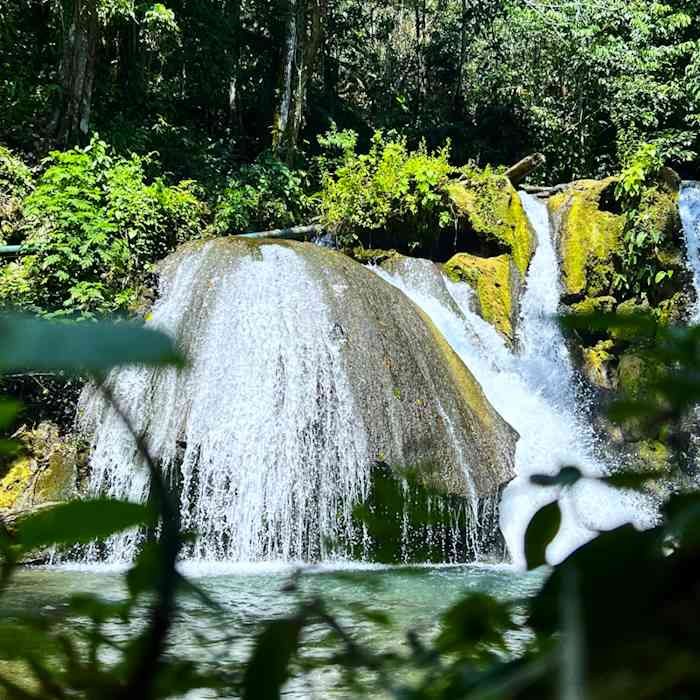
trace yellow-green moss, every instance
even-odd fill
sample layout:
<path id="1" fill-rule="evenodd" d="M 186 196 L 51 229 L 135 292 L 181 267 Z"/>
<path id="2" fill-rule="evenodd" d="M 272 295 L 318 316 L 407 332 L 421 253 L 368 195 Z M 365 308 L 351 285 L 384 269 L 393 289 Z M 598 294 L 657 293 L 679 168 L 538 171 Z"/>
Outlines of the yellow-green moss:
<path id="1" fill-rule="evenodd" d="M 586 180 L 575 183 L 570 189 L 552 198 L 549 203 L 550 212 L 559 225 L 559 241 L 565 292 L 570 295 L 603 293 L 609 286 L 612 269 L 611 263 L 613 254 L 620 244 L 624 221 L 623 216 L 599 209 L 601 196 L 609 187 L 614 187 L 615 179 L 610 178 L 600 181 Z M 590 288 L 591 281 L 595 289 Z"/>
<path id="2" fill-rule="evenodd" d="M 509 255 L 503 255 L 491 258 L 481 258 L 469 254 L 461 253 L 452 257 L 444 266 L 446 273 L 453 279 L 467 282 L 476 292 L 480 315 L 490 323 L 510 341 L 514 339 L 514 320 L 515 277 L 517 273 L 513 266 L 513 261 Z"/>
<path id="3" fill-rule="evenodd" d="M 466 179 L 451 183 L 446 187 L 458 216 L 467 220 L 469 227 L 476 235 L 495 242 L 511 253 L 518 270 L 524 277 L 535 249 L 535 237 L 516 190 L 505 176 L 484 172 L 471 171 Z"/>
<path id="4" fill-rule="evenodd" d="M 401 256 L 396 250 L 373 249 L 365 248 L 361 245 L 345 251 L 351 258 L 362 264 L 369 264 L 367 263 L 379 264 L 387 260 Z"/>
<path id="5" fill-rule="evenodd" d="M 683 292 L 678 292 L 671 297 L 660 302 L 655 310 L 656 317 L 659 323 L 663 325 L 677 325 L 684 322 L 686 314 L 686 310 L 690 303 L 687 293 Z"/>
<path id="6" fill-rule="evenodd" d="M 614 343 L 611 339 L 598 342 L 594 347 L 586 347 L 582 349 L 583 365 L 583 371 L 586 377 L 592 384 L 601 388 L 611 390 L 616 388 L 617 382 L 612 366 L 616 359 L 614 352 Z"/>
<path id="7" fill-rule="evenodd" d="M 640 352 L 632 350 L 621 354 L 618 367 L 618 381 L 620 390 L 631 399 L 640 399 L 649 393 L 651 384 L 659 378 L 659 371 L 653 361 Z"/>
<path id="8" fill-rule="evenodd" d="M 637 447 L 637 453 L 642 466 L 645 470 L 660 471 L 666 471 L 670 469 L 672 458 L 671 450 L 666 445 L 659 441 L 653 440 L 644 440 L 639 443 Z"/>
<path id="9" fill-rule="evenodd" d="M 30 486 L 33 475 L 33 461 L 28 456 L 24 456 L 17 459 L 13 464 L 0 482 L 0 509 L 11 509 Z"/>
<path id="10" fill-rule="evenodd" d="M 574 313 L 584 315 L 599 313 L 605 313 L 612 312 L 617 305 L 617 301 L 613 296 L 606 295 L 597 297 L 588 297 L 583 300 L 572 305 L 571 309 Z"/>

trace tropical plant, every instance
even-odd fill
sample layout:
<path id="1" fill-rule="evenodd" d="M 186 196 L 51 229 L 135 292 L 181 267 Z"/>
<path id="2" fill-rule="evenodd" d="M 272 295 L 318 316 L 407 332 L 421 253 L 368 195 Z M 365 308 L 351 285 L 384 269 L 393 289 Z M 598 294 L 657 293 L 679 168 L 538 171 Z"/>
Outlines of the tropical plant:
<path id="1" fill-rule="evenodd" d="M 5 306 L 23 306 L 55 315 L 93 315 L 126 309 L 135 302 L 139 284 L 149 272 L 151 264 L 160 259 L 178 244 L 203 233 L 205 208 L 198 198 L 195 183 L 184 181 L 169 187 L 161 178 L 148 183 L 145 174 L 146 158 L 133 155 L 128 158 L 116 156 L 105 143 L 95 138 L 87 148 L 53 152 L 44 162 L 44 169 L 34 189 L 22 204 L 25 255 L 20 261 L 1 270 L 0 295 Z M 28 294 L 16 296 L 20 282 L 27 287 Z"/>
<path id="2" fill-rule="evenodd" d="M 332 131 L 321 140 L 322 145 L 341 151 L 335 154 L 337 167 L 323 170 L 321 176 L 322 186 L 318 198 L 321 224 L 333 233 L 341 246 L 351 246 L 359 242 L 362 234 L 374 231 L 387 231 L 398 225 L 402 227 L 401 239 L 409 249 L 434 236 L 453 221 L 452 208 L 446 186 L 455 169 L 449 163 L 450 142 L 437 152 L 431 154 L 423 142 L 416 150 L 409 150 L 406 139 L 393 133 L 374 132 L 369 153 L 359 154 L 355 151 L 357 138 L 347 131 L 339 133 Z M 322 165 L 329 163 L 327 156 L 321 161 Z"/>

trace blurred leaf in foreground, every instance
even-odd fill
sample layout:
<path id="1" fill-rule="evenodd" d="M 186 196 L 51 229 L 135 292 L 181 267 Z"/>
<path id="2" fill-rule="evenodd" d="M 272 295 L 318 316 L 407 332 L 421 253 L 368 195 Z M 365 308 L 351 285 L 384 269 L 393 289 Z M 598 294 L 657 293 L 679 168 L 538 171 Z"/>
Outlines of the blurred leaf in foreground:
<path id="1" fill-rule="evenodd" d="M 115 366 L 127 364 L 168 365 L 182 366 L 184 361 L 167 335 L 134 323 L 88 322 L 57 322 L 26 316 L 0 316 L 0 370 L 9 371 L 62 371 L 70 374 L 93 373 L 102 373 Z"/>

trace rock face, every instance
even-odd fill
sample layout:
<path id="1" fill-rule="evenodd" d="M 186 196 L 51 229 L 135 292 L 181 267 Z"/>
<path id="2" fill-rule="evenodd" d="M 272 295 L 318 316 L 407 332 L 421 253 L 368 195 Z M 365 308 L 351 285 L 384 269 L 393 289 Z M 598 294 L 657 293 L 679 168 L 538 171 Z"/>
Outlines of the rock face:
<path id="1" fill-rule="evenodd" d="M 458 235 L 456 239 L 457 250 L 462 251 L 479 253 L 481 257 L 490 257 L 501 252 L 510 255 L 522 277 L 525 275 L 536 246 L 536 240 L 518 195 L 507 177 L 486 173 L 475 174 L 463 181 L 455 182 L 447 187 L 458 217 Z"/>
<path id="2" fill-rule="evenodd" d="M 24 430 L 17 436 L 24 446 L 24 453 L 14 460 L 0 483 L 0 511 L 13 517 L 54 502 L 68 500 L 77 497 L 80 478 L 80 467 L 84 460 L 76 441 L 61 435 L 56 425 L 45 421 L 32 430 Z"/>
<path id="3" fill-rule="evenodd" d="M 576 300 L 604 295 L 612 286 L 614 269 L 613 256 L 620 244 L 624 224 L 624 220 L 610 203 L 616 180 L 609 178 L 603 181 L 587 180 L 574 183 L 570 189 L 551 198 L 549 202 L 550 214 L 553 222 L 562 263 L 562 280 L 565 297 Z"/>
<path id="4" fill-rule="evenodd" d="M 553 223 L 562 272 L 562 302 L 573 314 L 612 313 L 623 315 L 649 313 L 663 324 L 684 323 L 692 301 L 678 206 L 678 182 L 667 175 L 645 187 L 637 211 L 625 211 L 615 195 L 617 178 L 579 181 L 549 199 L 548 206 Z M 636 399 L 642 398 L 650 383 L 657 379 L 659 370 L 644 354 L 650 339 L 636 337 L 629 329 L 622 327 L 605 332 L 577 332 L 572 338 L 575 354 L 579 359 L 583 376 L 598 394 L 598 404 L 602 413 L 610 399 L 623 395 Z M 634 421 L 629 421 L 620 428 L 614 428 L 601 419 L 616 442 L 626 443 L 632 462 L 651 469 L 660 468 L 674 458 L 673 451 L 665 441 L 676 439 L 661 430 L 649 441 Z M 631 281 L 643 268 L 649 270 L 642 283 Z"/>
<path id="5" fill-rule="evenodd" d="M 373 461 L 417 468 L 425 483 L 472 501 L 476 515 L 479 501 L 497 498 L 500 488 L 512 478 L 516 434 L 490 406 L 477 382 L 427 317 L 399 291 L 347 256 L 308 244 L 220 239 L 184 247 L 162 264 L 162 296 L 152 310 L 152 324 L 174 335 L 192 365 L 179 375 L 172 370 L 127 369 L 111 376 L 118 396 L 140 429 L 147 429 L 153 450 L 180 489 L 183 524 L 201 534 L 192 555 L 236 560 L 266 557 L 323 557 L 327 538 L 350 538 L 353 507 L 366 493 Z M 85 423 L 94 427 L 90 490 L 121 497 L 143 498 L 148 485 L 137 468 L 133 445 L 116 417 L 89 394 L 82 403 Z M 130 558 L 135 542 L 124 541 L 114 556 Z"/>

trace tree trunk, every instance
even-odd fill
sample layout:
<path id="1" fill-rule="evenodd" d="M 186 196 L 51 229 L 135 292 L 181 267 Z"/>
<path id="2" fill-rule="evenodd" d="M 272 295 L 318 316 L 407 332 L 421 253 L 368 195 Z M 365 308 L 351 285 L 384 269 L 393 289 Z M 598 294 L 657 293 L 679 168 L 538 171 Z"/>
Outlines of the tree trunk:
<path id="1" fill-rule="evenodd" d="M 510 180 L 513 185 L 517 185 L 532 172 L 541 166 L 546 162 L 545 156 L 540 153 L 536 153 L 523 159 L 508 169 L 505 174 Z"/>
<path id="2" fill-rule="evenodd" d="M 288 0 L 286 8 L 284 50 L 279 73 L 275 111 L 273 118 L 273 149 L 284 161 L 291 162 L 296 152 L 298 139 L 305 112 L 307 86 L 315 65 L 322 33 L 322 9 L 321 0 Z"/>
<path id="3" fill-rule="evenodd" d="M 241 0 L 233 0 L 231 4 L 231 34 L 232 38 L 231 49 L 231 69 L 229 81 L 228 98 L 228 111 L 229 125 L 231 129 L 241 135 L 243 126 L 242 113 L 240 107 L 239 84 L 239 79 L 241 56 L 241 44 L 242 40 L 241 33 Z"/>
<path id="4" fill-rule="evenodd" d="M 95 72 L 99 24 L 97 12 L 96 0 L 65 0 L 62 5 L 63 42 L 60 71 L 61 91 L 60 103 L 54 120 L 56 137 L 59 144 L 66 146 L 87 143 L 90 126 L 90 116 Z"/>

